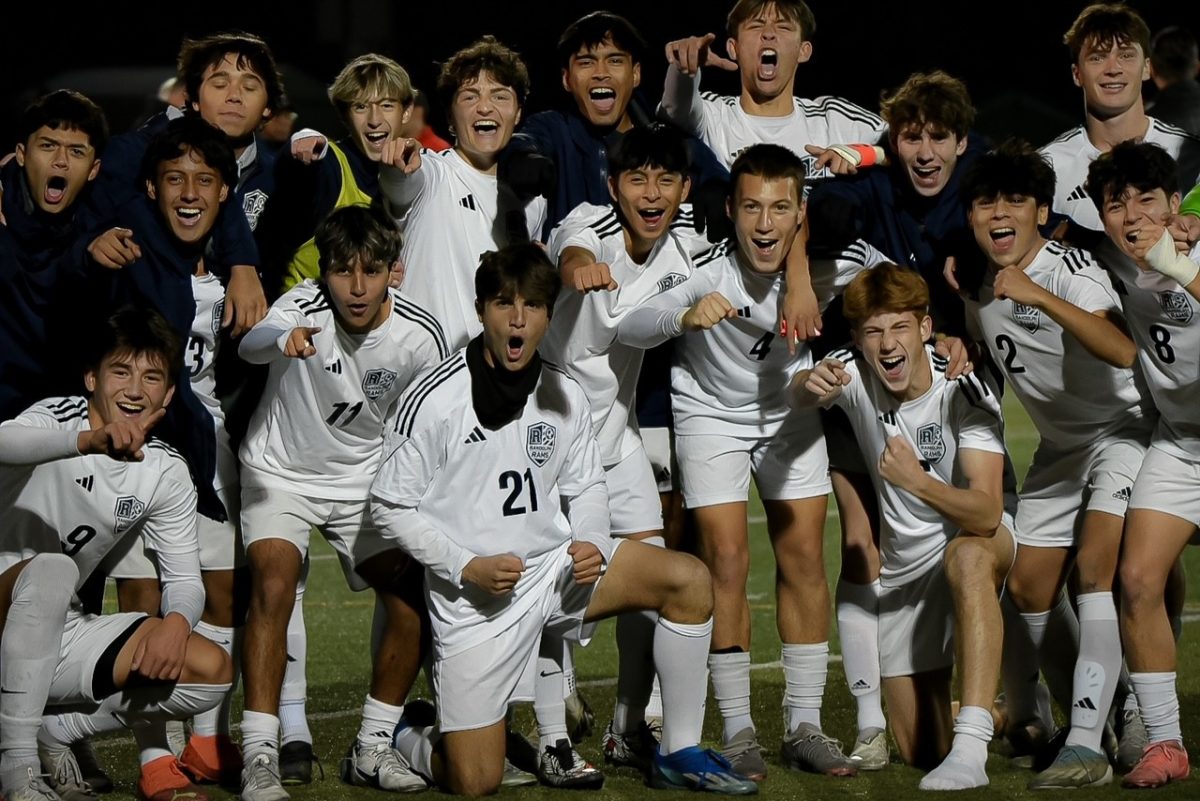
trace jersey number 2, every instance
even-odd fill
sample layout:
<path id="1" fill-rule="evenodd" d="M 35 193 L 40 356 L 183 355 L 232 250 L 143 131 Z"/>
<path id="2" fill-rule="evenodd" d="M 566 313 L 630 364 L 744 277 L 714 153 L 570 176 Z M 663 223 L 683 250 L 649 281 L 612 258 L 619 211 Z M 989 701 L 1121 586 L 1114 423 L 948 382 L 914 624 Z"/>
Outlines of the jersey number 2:
<path id="1" fill-rule="evenodd" d="M 1025 373 L 1025 368 L 1016 363 L 1017 351 L 1016 343 L 1008 335 L 1000 334 L 995 339 L 997 348 L 1004 354 L 1004 366 L 1010 375 Z"/>
<path id="2" fill-rule="evenodd" d="M 503 472 L 499 478 L 499 488 L 510 491 L 504 503 L 502 509 L 504 516 L 514 516 L 538 511 L 537 500 L 537 491 L 534 483 L 531 469 L 527 468 L 523 475 L 516 471 L 511 470 Z M 526 484 L 529 489 L 529 509 L 522 505 L 516 505 L 522 498 Z"/>

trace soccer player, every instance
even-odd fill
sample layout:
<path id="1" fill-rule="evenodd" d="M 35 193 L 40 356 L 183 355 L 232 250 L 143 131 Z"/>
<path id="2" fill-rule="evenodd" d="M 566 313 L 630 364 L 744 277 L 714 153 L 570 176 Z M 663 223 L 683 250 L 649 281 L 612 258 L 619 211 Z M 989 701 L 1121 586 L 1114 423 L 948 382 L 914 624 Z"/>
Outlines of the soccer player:
<path id="1" fill-rule="evenodd" d="M 536 244 L 521 244 L 484 255 L 475 281 L 482 334 L 410 389 L 400 406 L 396 444 L 372 485 L 372 515 L 426 568 L 427 590 L 432 612 L 438 721 L 442 737 L 436 757 L 428 730 L 416 720 L 402 720 L 395 741 L 419 771 L 456 793 L 481 796 L 497 789 L 503 768 L 505 710 L 512 701 L 530 698 L 541 630 L 550 625 L 569 637 L 586 641 L 596 621 L 624 610 L 650 608 L 660 612 L 654 635 L 654 658 L 663 674 L 664 723 L 662 744 L 653 759 L 652 786 L 739 794 L 755 793 L 758 786 L 732 772 L 719 755 L 698 748 L 705 686 L 704 671 L 694 669 L 707 652 L 711 628 L 711 586 L 705 567 L 694 557 L 629 540 L 615 543 L 608 535 L 610 503 L 586 389 L 537 353 L 549 325 L 561 282 L 553 264 Z M 470 503 L 464 503 L 463 486 L 479 488 Z"/>
<path id="2" fill-rule="evenodd" d="M 750 617 L 746 591 L 749 562 L 746 515 L 749 481 L 753 474 L 765 511 L 779 578 L 777 585 L 778 622 L 783 646 L 787 727 L 781 755 L 786 766 L 834 775 L 854 775 L 855 769 L 835 742 L 821 732 L 820 714 L 828 660 L 829 595 L 822 554 L 829 466 L 819 419 L 813 410 L 789 410 L 785 388 L 796 372 L 813 364 L 806 345 L 794 356 L 781 344 L 776 321 L 784 283 L 784 261 L 803 221 L 804 162 L 793 151 L 779 145 L 759 144 L 746 149 L 734 162 L 731 174 L 733 193 L 727 206 L 737 237 L 698 257 L 694 277 L 648 300 L 626 315 L 617 329 L 619 342 L 645 348 L 677 336 L 677 364 L 672 371 L 672 405 L 685 504 L 696 513 L 701 555 L 712 573 L 714 584 L 714 633 L 708 665 L 724 725 L 723 752 L 738 773 L 760 781 L 766 772 L 750 711 Z M 813 259 L 812 281 L 826 303 L 860 271 L 884 259 L 876 250 L 862 245 L 834 259 Z"/>
<path id="3" fill-rule="evenodd" d="M 437 84 L 437 93 L 448 113 L 455 140 L 454 148 L 440 153 L 422 151 L 416 139 L 397 140 L 384 144 L 380 185 L 394 216 L 404 219 L 404 241 L 401 256 L 406 267 L 403 293 L 428 310 L 441 323 L 451 349 L 460 348 L 481 329 L 472 307 L 471 277 L 481 254 L 511 241 L 526 241 L 539 235 L 545 215 L 545 199 L 523 201 L 496 178 L 499 153 L 509 143 L 529 90 L 529 73 L 517 53 L 491 37 L 485 37 L 452 55 L 443 65 Z"/>
<path id="4" fill-rule="evenodd" d="M 1108 784 L 1113 770 L 1100 746 L 1123 661 L 1113 588 L 1127 503 L 1156 415 L 1133 370 L 1137 348 L 1125 329 L 1118 298 L 1107 275 L 1087 252 L 1046 240 L 1040 233 L 1054 195 L 1054 170 L 1038 152 L 1022 142 L 1010 141 L 979 157 L 966 173 L 960 191 L 977 242 L 991 268 L 977 294 L 966 299 L 967 317 L 1036 426 L 1041 438 L 1021 490 L 1016 522 L 1019 550 L 1005 587 L 1022 615 L 1007 634 L 1005 662 L 1007 711 L 1011 721 L 1019 726 L 1036 713 L 1025 677 L 1037 675 L 1052 605 L 1069 602 L 1061 594 L 1073 561 L 1078 587 L 1079 649 L 1073 675 L 1059 677 L 1061 704 L 1070 711 L 1070 731 L 1053 764 L 1032 779 L 1031 790 Z M 1053 665 L 1045 668 L 1050 682 Z"/>
<path id="5" fill-rule="evenodd" d="M 945 361 L 926 343 L 932 334 L 928 289 L 918 273 L 885 263 L 859 275 L 844 291 L 844 312 L 854 328 L 854 349 L 837 351 L 793 379 L 794 401 L 799 407 L 838 404 L 849 417 L 878 494 L 881 560 L 878 643 L 883 684 L 893 734 L 904 762 L 922 767 L 942 762 L 919 782 L 921 789 L 954 790 L 987 785 L 987 748 L 993 733 L 992 702 L 1000 670 L 1002 622 L 998 595 L 1016 552 L 1011 515 L 1016 499 L 1003 490 L 1006 458 L 998 393 L 990 379 L 978 372 L 947 380 Z M 952 725 L 950 698 L 954 650 L 962 683 L 961 706 Z"/>
<path id="6" fill-rule="evenodd" d="M 309 128 L 292 136 L 301 141 L 292 148 L 304 151 L 299 155 L 285 155 L 276 162 L 275 179 L 278 192 L 265 212 L 255 236 L 263 253 L 265 280 L 269 293 L 287 290 L 304 280 L 319 278 L 314 233 L 318 225 L 333 209 L 355 204 L 368 204 L 380 197 L 379 173 L 386 142 L 400 136 L 413 107 L 414 92 L 408 72 L 394 60 L 371 52 L 353 59 L 343 67 L 326 92 L 348 134 L 333 143 Z"/>
<path id="7" fill-rule="evenodd" d="M 1089 247 L 1103 239 L 1103 222 L 1086 186 L 1088 167 L 1095 158 L 1121 142 L 1132 139 L 1161 145 L 1178 162 L 1180 187 L 1194 186 L 1200 173 L 1200 140 L 1173 126 L 1164 123 L 1145 114 L 1141 85 L 1150 78 L 1149 63 L 1150 30 L 1143 18 L 1130 6 L 1118 3 L 1095 3 L 1083 9 L 1062 38 L 1070 53 L 1072 78 L 1083 94 L 1085 114 L 1084 124 L 1068 131 L 1041 149 L 1050 160 L 1057 176 L 1056 192 L 1052 209 L 1058 219 L 1065 216 L 1073 223 L 1068 234 Z"/>
<path id="8" fill-rule="evenodd" d="M 1194 400 L 1200 377 L 1193 354 L 1200 346 L 1195 318 L 1200 309 L 1200 249 L 1178 255 L 1164 225 L 1179 208 L 1177 164 L 1164 149 L 1150 142 L 1123 142 L 1095 159 L 1089 168 L 1086 186 L 1091 200 L 1101 212 L 1107 236 L 1117 253 L 1104 253 L 1104 264 L 1110 269 L 1138 348 L 1138 361 L 1160 417 L 1131 493 L 1119 570 L 1121 634 L 1132 683 L 1149 742 L 1136 765 L 1122 780 L 1125 787 L 1157 787 L 1189 776 L 1188 756 L 1182 742 L 1179 699 L 1176 690 L 1176 644 L 1164 599 L 1170 572 L 1200 523 L 1200 516 L 1194 508 L 1197 463 L 1200 459 L 1200 420 Z"/>
<path id="9" fill-rule="evenodd" d="M 44 399 L 0 426 L 0 487 L 7 524 L 0 551 L 0 593 L 4 608 L 0 661 L 0 743 L 0 784 L 9 801 L 56 801 L 61 797 L 40 778 L 39 750 L 51 782 L 66 797 L 92 797 L 69 746 L 82 738 L 130 725 L 144 753 L 139 797 L 159 801 L 195 790 L 177 770 L 169 752 L 147 764 L 146 734 L 155 742 L 165 719 L 181 719 L 215 706 L 231 686 L 231 661 L 219 647 L 192 632 L 205 604 L 197 555 L 196 496 L 186 463 L 171 449 L 148 435 L 171 400 L 183 354 L 169 323 L 153 311 L 126 309 L 111 316 L 93 333 L 84 381 L 87 395 Z M 164 585 L 161 617 L 130 613 L 96 616 L 80 613 L 74 593 L 116 545 L 141 533 L 158 557 Z M 162 772 L 175 772 L 174 786 L 152 786 Z M 54 715 L 54 706 L 70 706 L 75 710 Z"/>
<path id="10" fill-rule="evenodd" d="M 358 735 L 342 765 L 343 781 L 393 791 L 413 791 L 425 785 L 390 748 L 390 736 L 419 667 L 424 610 L 420 598 L 420 573 L 371 521 L 366 508 L 368 486 L 382 455 L 384 421 L 398 396 L 416 376 L 446 356 L 445 340 L 440 327 L 427 312 L 388 288 L 389 273 L 399 247 L 399 233 L 380 209 L 352 205 L 332 211 L 316 232 L 322 281 L 303 281 L 275 302 L 267 317 L 241 341 L 239 354 L 250 362 L 271 364 L 268 385 L 239 452 L 242 468 L 242 531 L 252 578 L 243 663 L 247 707 L 241 725 L 244 764 L 241 797 L 247 801 L 278 801 L 289 797 L 281 784 L 278 761 L 280 690 L 284 675 L 286 634 L 311 530 L 317 527 L 338 553 L 349 585 L 356 591 L 372 587 L 387 617 L 373 652 L 374 672 Z"/>

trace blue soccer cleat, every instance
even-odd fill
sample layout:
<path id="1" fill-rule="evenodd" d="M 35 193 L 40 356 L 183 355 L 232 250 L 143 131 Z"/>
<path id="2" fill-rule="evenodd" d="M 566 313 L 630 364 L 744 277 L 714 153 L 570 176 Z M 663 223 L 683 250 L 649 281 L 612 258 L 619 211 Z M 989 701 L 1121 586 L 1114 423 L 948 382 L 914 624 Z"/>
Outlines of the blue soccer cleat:
<path id="1" fill-rule="evenodd" d="M 651 762 L 649 785 L 657 789 L 685 789 L 729 795 L 748 795 L 757 794 L 759 786 L 755 782 L 734 772 L 729 761 L 715 751 L 693 746 L 666 755 L 656 752 Z"/>

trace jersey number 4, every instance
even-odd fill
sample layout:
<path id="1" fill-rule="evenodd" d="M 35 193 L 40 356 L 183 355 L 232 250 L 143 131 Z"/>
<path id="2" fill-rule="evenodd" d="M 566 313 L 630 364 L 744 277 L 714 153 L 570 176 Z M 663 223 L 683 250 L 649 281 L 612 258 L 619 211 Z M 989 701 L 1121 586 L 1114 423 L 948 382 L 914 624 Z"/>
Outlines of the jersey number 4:
<path id="1" fill-rule="evenodd" d="M 502 511 L 504 516 L 515 516 L 538 511 L 537 498 L 537 491 L 535 486 L 531 469 L 527 467 L 523 474 L 513 470 L 503 472 L 499 477 L 499 489 L 508 491 L 509 493 L 503 504 Z M 526 487 L 528 487 L 529 506 L 518 505 L 525 494 Z"/>
<path id="2" fill-rule="evenodd" d="M 760 361 L 764 360 L 768 355 L 772 341 L 775 335 L 770 331 L 758 339 L 752 347 L 748 350 L 748 355 L 753 356 Z"/>

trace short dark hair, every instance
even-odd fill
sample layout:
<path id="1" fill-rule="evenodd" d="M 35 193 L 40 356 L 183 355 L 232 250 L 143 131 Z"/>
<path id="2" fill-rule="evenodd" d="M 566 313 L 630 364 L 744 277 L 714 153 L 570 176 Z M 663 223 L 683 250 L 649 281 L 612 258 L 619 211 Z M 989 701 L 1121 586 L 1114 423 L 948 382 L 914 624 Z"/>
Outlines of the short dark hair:
<path id="1" fill-rule="evenodd" d="M 943 130 L 955 134 L 960 140 L 966 137 L 975 119 L 976 112 L 964 82 L 940 70 L 927 73 L 916 72 L 910 75 L 902 85 L 892 93 L 883 97 L 880 105 L 881 115 L 888 124 L 890 138 L 894 143 L 907 127 L 931 125 L 935 130 Z"/>
<path id="2" fill-rule="evenodd" d="M 1157 76 L 1170 83 L 1191 79 L 1195 77 L 1200 63 L 1200 48 L 1194 35 L 1188 30 L 1180 26 L 1168 26 L 1157 32 L 1153 37 L 1150 44 L 1150 62 Z"/>
<path id="3" fill-rule="evenodd" d="M 1106 49 L 1114 45 L 1135 44 L 1140 46 L 1144 55 L 1149 53 L 1150 31 L 1146 22 L 1137 12 L 1123 3 L 1095 3 L 1083 9 L 1064 35 L 1063 40 L 1067 46 L 1073 63 L 1077 62 L 1084 48 L 1091 45 Z"/>
<path id="4" fill-rule="evenodd" d="M 40 128 L 77 130 L 86 134 L 97 156 L 102 152 L 108 140 L 109 130 L 104 112 L 94 101 L 77 91 L 65 89 L 51 92 L 39 98 L 24 109 L 17 127 L 17 143 L 26 145 L 30 136 Z"/>
<path id="5" fill-rule="evenodd" d="M 402 240 L 400 232 L 392 218 L 377 204 L 370 205 L 353 205 L 337 208 L 330 212 L 318 226 L 313 238 L 318 252 L 318 263 L 321 276 L 325 276 L 330 268 L 337 265 L 349 265 L 357 262 L 363 265 L 382 263 L 390 266 L 399 256 Z"/>
<path id="6" fill-rule="evenodd" d="M 185 39 L 178 54 L 177 74 L 183 82 L 188 99 L 192 102 L 199 102 L 200 89 L 205 71 L 211 66 L 218 65 L 226 55 L 236 55 L 236 66 L 245 70 L 247 66 L 262 79 L 267 96 L 267 106 L 273 113 L 282 107 L 283 95 L 283 81 L 270 48 L 263 39 L 250 33 L 235 31 L 218 33 L 197 39 Z"/>
<path id="7" fill-rule="evenodd" d="M 154 137 L 146 149 L 141 166 L 141 178 L 155 184 L 160 163 L 176 160 L 191 150 L 202 156 L 206 164 L 219 172 L 224 182 L 230 189 L 230 197 L 238 179 L 237 163 L 233 151 L 224 134 L 219 130 L 198 117 L 187 116 L 170 121 L 165 130 Z"/>
<path id="8" fill-rule="evenodd" d="M 999 197 L 1024 196 L 1033 198 L 1038 206 L 1048 206 L 1053 202 L 1056 178 L 1053 168 L 1047 159 L 1029 143 L 1021 139 L 1011 138 L 976 159 L 966 171 L 960 189 L 960 196 L 965 208 L 970 209 L 974 201 L 980 199 L 990 200 Z"/>
<path id="9" fill-rule="evenodd" d="M 559 272 L 542 247 L 534 243 L 516 243 L 482 255 L 474 278 L 476 305 L 480 308 L 491 299 L 515 297 L 519 295 L 528 301 L 544 304 L 550 316 L 562 285 Z"/>
<path id="10" fill-rule="evenodd" d="M 675 128 L 661 123 L 654 123 L 644 126 L 636 126 L 627 131 L 607 150 L 608 178 L 616 180 L 622 172 L 648 167 L 656 167 L 666 171 L 679 173 L 686 177 L 689 175 L 690 161 L 687 144 L 684 135 Z"/>
<path id="11" fill-rule="evenodd" d="M 1161 147 L 1152 143 L 1128 140 L 1117 145 L 1091 162 L 1085 185 L 1088 194 L 1098 209 L 1103 209 L 1105 197 L 1118 197 L 1131 187 L 1140 192 L 1148 192 L 1161 188 L 1169 197 L 1179 191 L 1178 170 L 1175 160 Z"/>
<path id="12" fill-rule="evenodd" d="M 145 354 L 157 357 L 162 362 L 170 384 L 176 383 L 183 361 L 183 345 L 181 339 L 163 315 L 152 307 L 126 305 L 94 325 L 93 335 L 85 339 L 89 344 L 86 365 L 89 370 L 97 370 L 104 359 L 115 353 Z"/>
<path id="13" fill-rule="evenodd" d="M 510 88 L 516 93 L 518 106 L 523 106 L 530 90 L 530 80 L 527 68 L 518 53 L 500 42 L 493 36 L 487 35 L 455 53 L 443 65 L 437 80 L 436 89 L 442 106 L 450 113 L 457 93 L 462 86 L 476 80 L 481 72 L 488 72 L 497 83 Z"/>
<path id="14" fill-rule="evenodd" d="M 736 38 L 739 27 L 744 23 L 757 17 L 765 12 L 767 8 L 773 6 L 779 16 L 797 23 L 800 29 L 801 41 L 809 41 L 816 30 L 815 16 L 804 0 L 738 0 L 727 16 L 727 32 L 730 37 Z"/>
<path id="15" fill-rule="evenodd" d="M 806 169 L 802 160 L 790 149 L 776 144 L 760 143 L 747 148 L 734 161 L 730 169 L 730 193 L 736 192 L 739 179 L 744 175 L 752 175 L 766 180 L 789 179 L 795 182 L 798 199 L 803 197 L 806 175 Z"/>
<path id="16" fill-rule="evenodd" d="M 647 49 L 646 42 L 640 33 L 628 19 L 608 11 L 595 11 L 584 16 L 569 25 L 561 35 L 556 48 L 561 68 L 569 69 L 571 58 L 582 50 L 590 50 L 608 41 L 621 50 L 629 53 L 634 64 L 641 64 Z"/>

